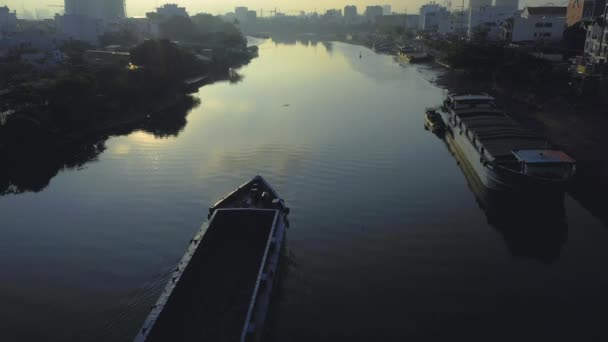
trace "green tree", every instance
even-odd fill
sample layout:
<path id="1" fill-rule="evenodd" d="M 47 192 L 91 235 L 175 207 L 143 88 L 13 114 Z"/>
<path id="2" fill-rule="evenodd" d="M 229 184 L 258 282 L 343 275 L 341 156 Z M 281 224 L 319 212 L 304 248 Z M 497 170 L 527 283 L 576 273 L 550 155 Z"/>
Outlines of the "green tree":
<path id="1" fill-rule="evenodd" d="M 191 52 L 181 49 L 175 44 L 165 39 L 159 40 L 148 40 L 140 44 L 130 51 L 133 64 L 143 67 L 146 72 L 155 74 L 170 80 L 179 80 L 188 75 L 200 73 L 203 66 Z"/>

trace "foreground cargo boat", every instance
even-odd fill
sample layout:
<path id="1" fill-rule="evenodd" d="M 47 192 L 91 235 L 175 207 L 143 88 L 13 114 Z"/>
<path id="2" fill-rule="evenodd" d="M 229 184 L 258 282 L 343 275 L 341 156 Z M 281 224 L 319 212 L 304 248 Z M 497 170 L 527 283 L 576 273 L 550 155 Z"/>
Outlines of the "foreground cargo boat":
<path id="1" fill-rule="evenodd" d="M 479 176 L 485 186 L 492 189 L 509 189 L 521 187 L 529 189 L 538 186 L 560 189 L 574 176 L 576 169 L 576 161 L 562 151 L 550 149 L 545 139 L 522 127 L 506 115 L 496 106 L 494 98 L 486 94 L 449 94 L 444 104 L 449 113 L 448 128 L 454 139 L 455 143 L 469 161 L 475 171 Z"/>
<path id="2" fill-rule="evenodd" d="M 136 337 L 136 341 L 259 341 L 261 337 L 277 272 L 281 249 L 288 223 L 287 216 L 289 211 L 284 202 L 262 177 L 258 176 L 251 181 L 243 185 L 210 208 L 209 219 L 191 241 L 187 252 L 177 267 L 168 284 Z"/>

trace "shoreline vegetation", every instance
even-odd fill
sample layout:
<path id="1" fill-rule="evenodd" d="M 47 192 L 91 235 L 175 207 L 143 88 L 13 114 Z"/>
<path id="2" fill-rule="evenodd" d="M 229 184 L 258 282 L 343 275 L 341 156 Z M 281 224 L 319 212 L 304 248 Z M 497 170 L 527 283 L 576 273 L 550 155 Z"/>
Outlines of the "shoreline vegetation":
<path id="1" fill-rule="evenodd" d="M 234 69 L 247 64 L 257 55 L 257 47 L 247 47 L 247 40 L 236 27 L 210 15 L 197 15 L 190 18 L 174 17 L 162 25 L 163 38 L 146 40 L 136 45 L 131 45 L 119 53 L 100 54 L 101 60 L 89 61 L 85 56 L 94 48 L 85 43 L 74 41 L 65 44 L 61 51 L 69 57 L 68 62 L 50 70 L 35 70 L 19 63 L 19 50 L 0 62 L 2 78 L 0 89 L 5 89 L 0 95 L 0 112 L 14 112 L 9 116 L 4 118 L 0 130 L 0 158 L 4 160 L 0 175 L 0 195 L 41 191 L 61 169 L 79 167 L 96 158 L 105 150 L 105 142 L 110 136 L 126 135 L 140 129 L 160 137 L 177 136 L 185 126 L 187 114 L 201 102 L 191 94 L 201 86 L 218 81 L 239 82 L 243 79 Z M 129 45 L 130 39 L 127 34 L 116 37 L 102 37 L 108 42 Z"/>

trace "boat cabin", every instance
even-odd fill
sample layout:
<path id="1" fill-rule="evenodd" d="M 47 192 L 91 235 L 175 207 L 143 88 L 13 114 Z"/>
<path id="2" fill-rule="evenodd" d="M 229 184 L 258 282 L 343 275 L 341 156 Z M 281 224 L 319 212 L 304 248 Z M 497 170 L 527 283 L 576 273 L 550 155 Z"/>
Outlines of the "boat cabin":
<path id="1" fill-rule="evenodd" d="M 515 150 L 511 152 L 519 162 L 521 166 L 521 172 L 526 175 L 535 177 L 559 180 L 566 180 L 574 176 L 576 169 L 576 161 L 564 152 L 556 150 Z"/>
<path id="2" fill-rule="evenodd" d="M 497 108 L 495 102 L 495 98 L 485 93 L 477 94 L 459 93 L 457 94 L 449 94 L 446 99 L 444 103 L 447 108 L 451 110 L 482 108 L 493 109 Z"/>

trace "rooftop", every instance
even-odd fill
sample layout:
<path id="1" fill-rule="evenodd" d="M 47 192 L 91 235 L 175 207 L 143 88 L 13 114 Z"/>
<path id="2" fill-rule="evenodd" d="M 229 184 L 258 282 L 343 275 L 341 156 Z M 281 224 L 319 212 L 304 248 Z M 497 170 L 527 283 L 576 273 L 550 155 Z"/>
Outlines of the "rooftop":
<path id="1" fill-rule="evenodd" d="M 487 94 L 483 93 L 473 94 L 475 93 L 452 93 L 454 94 L 449 94 L 450 97 L 456 101 L 477 100 L 495 101 L 495 98 Z"/>
<path id="2" fill-rule="evenodd" d="M 567 7 L 563 6 L 564 7 L 558 6 L 540 6 L 536 7 L 526 7 L 526 9 L 530 15 L 539 16 L 560 16 L 558 17 L 564 16 L 565 18 L 567 11 Z"/>
<path id="3" fill-rule="evenodd" d="M 575 163 L 576 161 L 571 157 L 562 151 L 552 150 L 514 150 L 513 153 L 517 159 L 526 163 Z"/>

